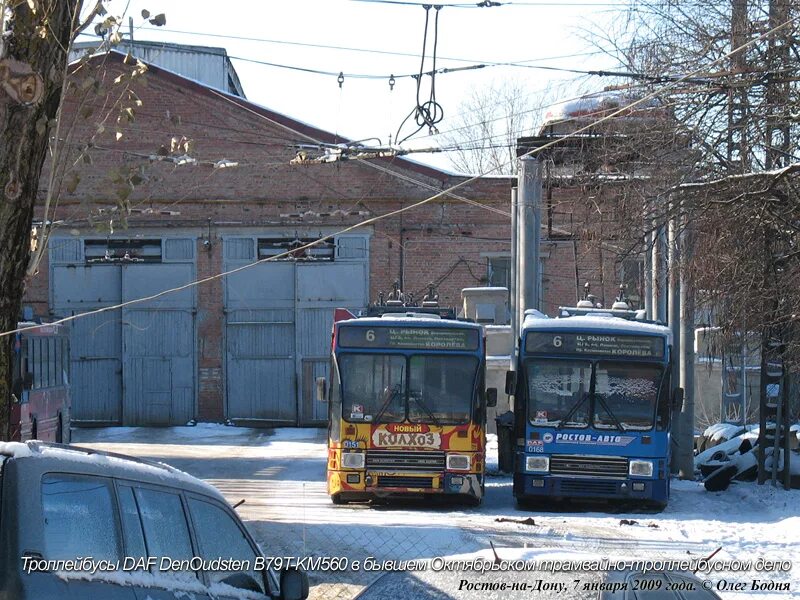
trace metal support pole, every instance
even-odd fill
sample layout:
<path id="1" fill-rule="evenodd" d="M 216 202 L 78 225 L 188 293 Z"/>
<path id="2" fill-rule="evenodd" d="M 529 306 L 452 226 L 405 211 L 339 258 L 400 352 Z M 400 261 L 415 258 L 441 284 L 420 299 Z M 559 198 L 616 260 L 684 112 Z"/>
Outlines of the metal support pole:
<path id="1" fill-rule="evenodd" d="M 653 263 L 652 240 L 652 233 L 648 232 L 645 236 L 645 248 L 646 246 L 644 261 L 644 277 L 645 287 L 644 294 L 646 319 L 653 319 Z"/>
<path id="2" fill-rule="evenodd" d="M 680 301 L 679 292 L 680 288 L 679 267 L 680 257 L 679 246 L 678 225 L 677 216 L 669 219 L 668 228 L 668 236 L 667 253 L 669 284 L 668 307 L 668 321 L 672 334 L 672 352 L 671 356 L 672 374 L 672 385 L 673 389 L 680 387 L 680 362 L 681 350 L 680 339 L 681 335 L 680 320 Z M 672 450 L 671 472 L 676 475 L 679 471 L 678 464 L 677 442 L 680 438 L 680 416 L 682 407 L 676 407 L 671 414 L 672 425 L 671 432 Z"/>
<path id="3" fill-rule="evenodd" d="M 517 275 L 518 269 L 518 228 L 517 207 L 518 191 L 515 186 L 511 191 L 511 257 L 510 264 L 509 291 L 511 320 L 512 350 L 511 355 L 512 359 L 511 366 L 511 370 L 514 370 L 517 356 L 517 340 L 519 336 L 519 308 L 518 279 Z"/>
<path id="4" fill-rule="evenodd" d="M 680 326 L 681 368 L 680 378 L 681 386 L 684 390 L 684 401 L 681 413 L 680 432 L 680 439 L 678 440 L 679 472 L 680 479 L 694 479 L 693 445 L 694 441 L 694 377 L 695 355 L 694 350 L 695 310 L 694 291 L 688 267 L 691 257 L 693 242 L 691 232 L 685 229 L 682 236 L 680 282 L 681 321 Z"/>
<path id="5" fill-rule="evenodd" d="M 651 283 L 650 283 L 652 319 L 667 323 L 667 284 L 666 261 L 666 227 L 653 219 L 653 231 L 651 235 L 652 244 L 650 257 L 651 261 L 650 271 Z"/>
<path id="6" fill-rule="evenodd" d="M 668 283 L 667 260 L 667 227 L 663 224 L 658 228 L 657 235 L 656 246 L 658 259 L 655 264 L 657 268 L 656 273 L 657 295 L 654 310 L 656 313 L 656 319 L 663 323 L 667 323 L 668 319 L 667 311 L 668 307 Z"/>
<path id="7" fill-rule="evenodd" d="M 520 279 L 520 325 L 524 320 L 524 310 L 533 308 L 538 309 L 540 296 L 539 283 L 539 255 L 541 220 L 542 174 L 542 167 L 540 162 L 535 158 L 528 156 L 520 160 L 518 192 L 519 213 L 518 217 L 519 233 L 519 241 L 518 254 L 520 261 L 518 270 Z"/>

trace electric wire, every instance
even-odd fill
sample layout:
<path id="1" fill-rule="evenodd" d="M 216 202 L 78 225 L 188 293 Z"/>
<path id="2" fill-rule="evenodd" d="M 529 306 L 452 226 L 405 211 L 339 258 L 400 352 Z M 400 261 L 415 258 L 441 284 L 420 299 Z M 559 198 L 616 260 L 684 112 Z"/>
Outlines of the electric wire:
<path id="1" fill-rule="evenodd" d="M 418 58 L 418 53 L 382 50 L 373 48 L 364 48 L 282 40 L 234 35 L 170 29 L 151 27 L 139 27 L 144 31 L 150 31 L 162 33 L 174 33 L 184 35 L 255 42 L 282 45 L 365 53 L 372 55 L 381 55 Z M 516 64 L 523 64 L 548 60 L 559 60 L 591 56 L 607 53 L 601 50 L 550 56 L 534 59 L 519 60 L 510 62 Z M 474 63 L 480 63 L 489 65 L 501 64 L 486 60 L 445 56 L 440 56 L 439 60 L 447 60 L 455 62 Z M 95 38 L 100 37 L 86 31 L 78 35 Z M 151 43 L 163 43 L 157 41 L 147 40 Z"/>
<path id="2" fill-rule="evenodd" d="M 385 219 L 405 213 L 437 200 L 495 171 L 505 165 L 500 165 L 482 173 L 468 178 L 429 197 L 383 214 L 374 216 L 291 250 L 277 255 L 263 258 L 239 267 L 218 273 L 150 295 L 55 320 L 49 323 L 55 325 L 149 301 L 237 273 L 266 262 L 273 262 L 278 259 L 286 257 L 298 251 L 309 249 L 329 239 Z M 560 143 L 572 136 L 578 135 L 601 123 L 612 119 L 658 95 L 658 93 L 677 85 L 681 81 L 675 81 L 604 116 L 595 122 L 525 153 L 520 158 L 532 156 Z M 792 17 L 744 43 L 712 62 L 712 64 L 719 63 L 734 54 L 767 38 L 800 18 Z M 36 328 L 40 325 L 13 328 L 0 334 L 0 338 Z M 249 107 L 244 107 L 229 96 L 216 92 L 219 97 L 244 109 L 252 111 Z M 686 74 L 686 78 L 696 76 L 702 68 Z M 262 115 L 257 115 L 282 127 L 287 127 Z"/>

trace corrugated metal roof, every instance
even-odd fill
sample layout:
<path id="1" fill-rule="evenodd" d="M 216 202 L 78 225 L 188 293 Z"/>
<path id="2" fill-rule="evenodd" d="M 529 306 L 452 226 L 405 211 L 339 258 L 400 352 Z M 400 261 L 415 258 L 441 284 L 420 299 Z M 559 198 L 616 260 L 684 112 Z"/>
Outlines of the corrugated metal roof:
<path id="1" fill-rule="evenodd" d="M 124 40 L 112 48 L 124 54 L 129 53 L 146 63 L 158 66 L 216 89 L 242 98 L 246 98 L 237 74 L 225 48 L 157 42 Z M 70 61 L 76 60 L 86 52 L 98 48 L 99 42 L 83 42 L 74 44 L 70 53 Z"/>

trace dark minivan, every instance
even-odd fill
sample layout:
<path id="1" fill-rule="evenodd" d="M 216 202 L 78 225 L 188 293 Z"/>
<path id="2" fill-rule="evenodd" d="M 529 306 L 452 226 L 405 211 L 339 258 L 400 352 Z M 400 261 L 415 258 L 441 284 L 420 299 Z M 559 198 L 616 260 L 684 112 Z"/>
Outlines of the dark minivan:
<path id="1" fill-rule="evenodd" d="M 17 443 L 0 443 L 0 600 L 71 600 L 100 598 L 104 600 L 247 599 L 305 600 L 309 592 L 306 573 L 292 569 L 276 573 L 266 567 L 261 550 L 219 492 L 211 486 L 176 469 L 160 463 L 75 447 L 37 442 Z"/>

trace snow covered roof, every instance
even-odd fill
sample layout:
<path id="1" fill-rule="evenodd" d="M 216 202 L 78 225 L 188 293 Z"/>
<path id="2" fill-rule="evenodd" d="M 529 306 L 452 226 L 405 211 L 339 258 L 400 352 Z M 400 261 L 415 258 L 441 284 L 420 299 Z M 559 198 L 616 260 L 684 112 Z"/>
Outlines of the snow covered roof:
<path id="1" fill-rule="evenodd" d="M 26 442 L 0 442 L 0 455 L 16 459 L 54 460 L 61 464 L 69 463 L 92 466 L 101 469 L 109 476 L 125 478 L 159 484 L 176 486 L 212 496 L 225 502 L 221 493 L 214 487 L 203 481 L 164 463 L 76 446 L 53 444 L 33 440 Z"/>
<path id="2" fill-rule="evenodd" d="M 646 116 L 653 118 L 663 118 L 666 114 L 662 104 L 656 97 L 642 100 L 642 96 L 626 90 L 610 90 L 603 92 L 589 94 L 583 97 L 561 103 L 547 111 L 545 115 L 545 126 L 550 122 L 582 118 L 598 119 L 612 112 L 633 104 L 637 103 L 625 113 L 617 117 L 618 119 L 633 116 L 640 118 Z"/>
<path id="3" fill-rule="evenodd" d="M 608 316 L 595 315 L 589 316 L 575 316 L 555 319 L 545 318 L 535 315 L 527 315 L 523 324 L 523 329 L 532 331 L 537 330 L 549 331 L 567 329 L 579 329 L 611 331 L 617 331 L 621 333 L 649 334 L 665 336 L 671 344 L 672 337 L 670 328 L 660 325 L 635 321 L 613 316 L 609 312 Z"/>

